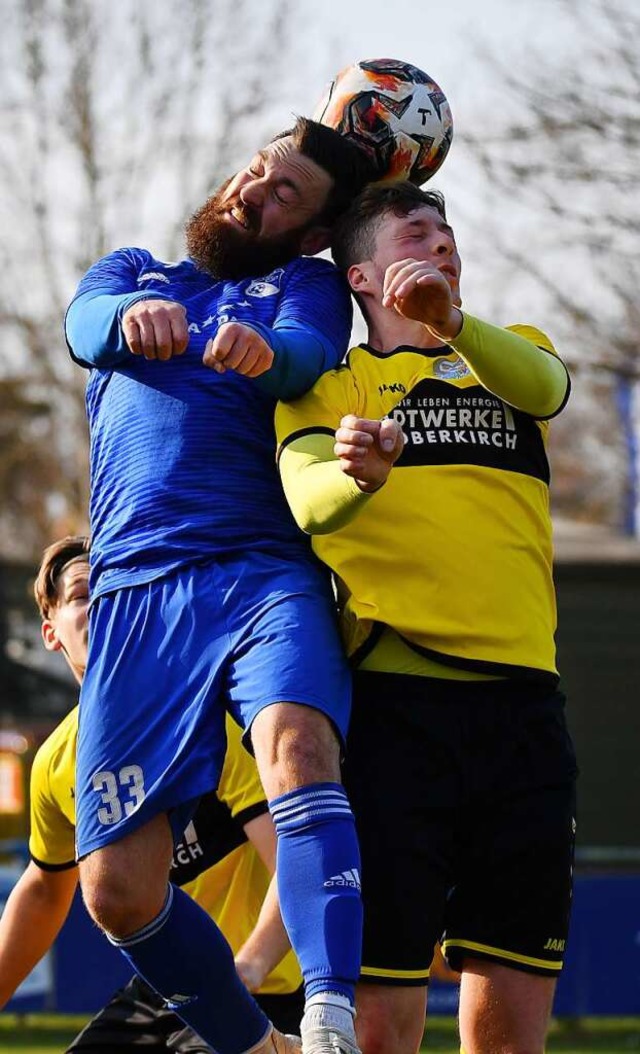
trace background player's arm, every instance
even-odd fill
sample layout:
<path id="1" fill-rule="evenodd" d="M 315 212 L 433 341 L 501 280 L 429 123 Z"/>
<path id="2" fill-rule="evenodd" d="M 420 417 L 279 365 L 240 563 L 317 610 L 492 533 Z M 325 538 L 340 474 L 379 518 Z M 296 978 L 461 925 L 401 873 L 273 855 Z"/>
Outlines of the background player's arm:
<path id="1" fill-rule="evenodd" d="M 403 450 L 403 436 L 398 424 L 388 419 L 381 421 L 348 415 L 343 417 L 334 437 L 312 432 L 295 439 L 281 450 L 279 464 L 284 491 L 298 526 L 308 534 L 326 534 L 342 528 L 354 518 L 372 496 L 386 481 L 393 465 Z"/>
<path id="2" fill-rule="evenodd" d="M 451 346 L 461 356 L 484 387 L 513 406 L 537 418 L 548 418 L 558 412 L 565 403 L 569 386 L 567 370 L 544 335 L 534 330 L 542 345 L 515 332 L 492 325 L 463 312 L 453 303 L 451 288 L 445 276 L 430 264 L 413 260 L 406 260 L 390 265 L 385 275 L 383 304 L 407 317 L 423 323 L 432 334 Z"/>
<path id="3" fill-rule="evenodd" d="M 291 947 L 281 916 L 275 875 L 276 849 L 276 838 L 272 818 L 267 812 L 247 822 L 244 826 L 245 833 L 256 849 L 268 870 L 273 876 L 254 929 L 235 957 L 236 968 L 241 978 L 250 991 L 255 991 L 260 987 L 266 977 L 278 964 Z"/>
<path id="4" fill-rule="evenodd" d="M 0 1007 L 4 1006 L 20 984 L 50 948 L 58 934 L 69 912 L 78 880 L 76 867 L 53 871 L 43 870 L 31 861 L 10 894 L 0 920 Z"/>

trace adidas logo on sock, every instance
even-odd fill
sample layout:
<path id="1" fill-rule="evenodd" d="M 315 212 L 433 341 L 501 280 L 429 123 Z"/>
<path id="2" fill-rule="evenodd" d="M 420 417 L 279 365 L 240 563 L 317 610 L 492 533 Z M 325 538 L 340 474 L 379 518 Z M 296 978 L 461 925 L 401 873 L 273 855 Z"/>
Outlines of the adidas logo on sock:
<path id="1" fill-rule="evenodd" d="M 357 869 L 350 869 L 331 877 L 324 883 L 324 888 L 339 887 L 344 887 L 353 888 L 360 891 L 361 887 L 359 874 Z"/>

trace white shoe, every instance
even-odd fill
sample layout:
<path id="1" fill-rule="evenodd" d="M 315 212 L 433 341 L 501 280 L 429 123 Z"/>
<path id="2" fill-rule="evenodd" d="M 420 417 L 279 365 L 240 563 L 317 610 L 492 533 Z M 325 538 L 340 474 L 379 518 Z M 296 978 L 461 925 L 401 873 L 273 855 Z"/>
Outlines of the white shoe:
<path id="1" fill-rule="evenodd" d="M 331 1027 L 316 1027 L 304 1030 L 302 1045 L 302 1054 L 362 1054 L 355 1042 L 343 1032 Z"/>

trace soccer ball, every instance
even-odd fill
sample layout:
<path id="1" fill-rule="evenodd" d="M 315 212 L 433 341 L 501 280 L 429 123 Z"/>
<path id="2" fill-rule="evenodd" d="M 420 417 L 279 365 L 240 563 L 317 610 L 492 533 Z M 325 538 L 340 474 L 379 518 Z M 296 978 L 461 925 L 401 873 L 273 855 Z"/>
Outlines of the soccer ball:
<path id="1" fill-rule="evenodd" d="M 372 59 L 357 62 L 341 70 L 329 86 L 314 112 L 313 119 L 336 130 L 354 141 L 376 165 L 380 179 L 389 180 L 407 179 L 417 185 L 424 183 L 437 171 L 447 155 L 453 135 L 453 122 L 449 104 L 443 92 L 427 73 L 406 62 L 390 59 Z"/>

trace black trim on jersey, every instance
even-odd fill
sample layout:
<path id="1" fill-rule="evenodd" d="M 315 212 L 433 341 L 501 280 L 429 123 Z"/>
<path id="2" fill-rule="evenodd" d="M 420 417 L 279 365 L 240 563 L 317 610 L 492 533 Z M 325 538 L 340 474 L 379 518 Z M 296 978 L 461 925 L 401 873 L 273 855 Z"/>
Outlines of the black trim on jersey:
<path id="1" fill-rule="evenodd" d="M 377 622 L 373 622 L 371 631 L 368 637 L 353 654 L 348 661 L 353 668 L 357 668 L 362 661 L 372 652 L 387 627 L 384 623 Z"/>
<path id="2" fill-rule="evenodd" d="M 254 819 L 269 812 L 266 800 L 263 800 L 245 808 L 234 815 L 234 820 L 242 826 Z"/>
<path id="3" fill-rule="evenodd" d="M 428 349 L 406 344 L 399 345 L 391 351 L 380 351 L 365 342 L 350 349 L 346 356 L 345 365 L 349 366 L 349 356 L 356 350 L 361 349 L 366 351 L 375 358 L 383 359 L 387 359 L 397 354 L 407 352 L 424 356 L 428 358 L 433 358 L 457 354 L 452 347 L 446 344 L 442 344 L 435 348 Z"/>
<path id="4" fill-rule="evenodd" d="M 567 385 L 564 397 L 558 408 L 550 414 L 544 416 L 536 417 L 536 420 L 543 421 L 548 421 L 560 414 L 567 404 L 571 392 L 572 384 L 570 375 L 567 366 L 559 356 L 555 355 L 548 349 L 537 345 L 539 349 L 554 357 L 564 367 L 567 379 Z"/>
<path id="5" fill-rule="evenodd" d="M 174 847 L 174 853 L 171 868 L 171 880 L 174 884 L 183 885 L 221 861 L 233 851 L 248 841 L 242 825 L 232 814 L 228 806 L 219 800 L 216 794 L 212 791 L 203 796 L 200 800 L 192 822 L 187 831 L 195 832 L 195 839 L 182 838 Z"/>
<path id="6" fill-rule="evenodd" d="M 297 430 L 286 437 L 278 447 L 276 454 L 276 462 L 278 463 L 283 449 L 297 439 L 305 436 L 314 434 L 327 435 L 333 438 L 336 431 L 327 427 L 313 426 Z"/>
<path id="7" fill-rule="evenodd" d="M 386 624 L 379 622 L 373 622 L 371 631 L 367 639 L 350 658 L 350 663 L 355 670 L 373 650 L 386 629 L 390 629 L 415 653 L 447 667 L 504 678 L 510 680 L 524 680 L 555 688 L 559 682 L 559 675 L 554 672 L 525 666 L 478 659 L 470 659 L 452 655 L 419 645 Z M 375 673 L 376 671 L 362 671 Z"/>
<path id="8" fill-rule="evenodd" d="M 546 686 L 555 688 L 559 682 L 559 675 L 554 672 L 525 666 L 477 659 L 470 659 L 452 655 L 419 645 L 402 635 L 398 634 L 406 645 L 418 654 L 449 667 L 457 669 L 502 677 L 509 679 L 535 681 Z"/>
<path id="9" fill-rule="evenodd" d="M 52 864 L 43 862 L 31 854 L 31 860 L 37 867 L 46 872 L 58 872 L 71 869 L 77 866 L 77 864 L 75 860 L 59 864 Z"/>

